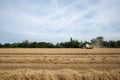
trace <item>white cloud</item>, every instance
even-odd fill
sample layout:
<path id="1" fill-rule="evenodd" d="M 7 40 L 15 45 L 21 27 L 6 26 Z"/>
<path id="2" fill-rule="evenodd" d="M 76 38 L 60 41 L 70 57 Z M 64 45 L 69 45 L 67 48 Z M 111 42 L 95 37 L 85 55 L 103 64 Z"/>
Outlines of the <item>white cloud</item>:
<path id="1" fill-rule="evenodd" d="M 89 40 L 92 38 L 101 35 L 99 36 L 104 36 L 108 39 L 120 39 L 118 36 L 120 35 L 120 31 L 117 29 L 120 29 L 120 22 L 119 13 L 120 15 L 119 5 L 120 1 L 118 0 L 108 0 L 110 1 L 104 0 L 97 0 L 99 1 L 92 0 L 94 1 L 88 0 L 70 0 L 67 2 L 68 0 L 49 0 L 47 1 L 41 0 L 37 2 L 33 1 L 35 0 L 17 1 L 6 1 L 2 0 L 0 1 L 3 5 L 0 6 L 0 31 L 11 33 L 13 35 L 18 36 L 16 40 L 28 39 L 31 40 L 42 40 L 56 42 L 61 41 L 65 41 L 69 39 L 71 37 L 73 37 L 80 40 Z M 11 38 L 6 36 L 6 38 L 2 40 L 9 39 L 10 41 L 14 40 L 15 36 L 12 40 Z M 0 36 L 5 35 L 7 35 L 5 33 Z M 108 34 L 110 35 L 112 36 L 108 36 Z"/>

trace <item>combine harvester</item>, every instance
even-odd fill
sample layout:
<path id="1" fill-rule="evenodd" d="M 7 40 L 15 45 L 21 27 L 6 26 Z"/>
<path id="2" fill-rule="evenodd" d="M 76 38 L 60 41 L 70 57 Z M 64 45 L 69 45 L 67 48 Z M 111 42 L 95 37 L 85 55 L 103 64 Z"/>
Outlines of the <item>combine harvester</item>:
<path id="1" fill-rule="evenodd" d="M 90 43 L 85 43 L 82 48 L 85 49 L 93 49 L 94 47 L 94 45 Z"/>

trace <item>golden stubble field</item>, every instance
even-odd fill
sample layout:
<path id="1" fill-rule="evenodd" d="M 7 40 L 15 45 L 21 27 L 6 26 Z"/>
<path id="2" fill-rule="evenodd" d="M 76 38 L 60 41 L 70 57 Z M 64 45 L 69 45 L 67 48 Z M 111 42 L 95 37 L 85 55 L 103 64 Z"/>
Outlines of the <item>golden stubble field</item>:
<path id="1" fill-rule="evenodd" d="M 37 48 L 33 49 L 33 48 L 9 48 L 3 49 L 5 48 L 1 48 L 0 51 L 0 80 L 120 80 L 120 48 L 115 49 L 113 48 L 104 48 L 86 49 L 79 49 L 67 48 L 69 49 L 61 48 L 56 48 L 58 49 L 52 48 L 51 49 L 45 48 L 41 49 Z"/>

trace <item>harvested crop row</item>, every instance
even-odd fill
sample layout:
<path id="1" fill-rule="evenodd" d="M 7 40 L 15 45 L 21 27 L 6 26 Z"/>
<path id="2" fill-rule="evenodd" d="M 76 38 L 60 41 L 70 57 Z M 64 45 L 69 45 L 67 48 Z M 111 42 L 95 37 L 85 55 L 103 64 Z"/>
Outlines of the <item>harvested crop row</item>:
<path id="1" fill-rule="evenodd" d="M 17 57 L 15 58 L 21 58 L 19 57 L 26 58 L 28 57 L 33 58 L 62 58 L 60 57 L 65 58 L 86 58 L 95 57 L 95 58 L 108 57 L 119 58 L 120 57 L 120 53 L 119 55 L 113 55 L 115 54 L 111 55 L 29 55 L 25 54 L 27 55 L 0 55 L 0 58 L 4 57 L 5 58 L 9 57 L 9 58 L 13 57 L 13 58 Z"/>
<path id="2" fill-rule="evenodd" d="M 33 63 L 48 64 L 120 64 L 120 59 L 118 58 L 107 57 L 95 58 L 94 57 L 90 58 L 91 57 L 87 58 L 68 58 L 70 57 L 66 58 L 61 58 L 63 57 L 59 58 L 42 58 L 36 57 L 38 58 L 34 57 L 4 57 L 0 58 L 0 63 Z"/>
<path id="3" fill-rule="evenodd" d="M 6 49 L 2 48 L 4 49 L 0 49 L 0 55 L 119 55 L 120 53 L 120 48 L 116 49 L 111 48 L 111 49 L 106 48 L 102 48 L 100 49 L 96 48 L 91 50 L 92 49 L 88 50 L 90 49 L 71 49 L 73 48 L 65 49 L 62 48 L 58 49 L 53 48 L 51 49 L 38 49 L 40 48 L 36 49 L 32 49 L 30 48 L 26 49 L 22 48 L 24 49 L 19 48 L 15 49 L 17 48 L 13 49 L 14 48 L 10 49 Z"/>
<path id="4" fill-rule="evenodd" d="M 86 71 L 87 70 L 82 70 L 82 71 L 80 70 L 78 71 L 70 69 L 54 70 L 38 70 L 22 69 L 19 69 L 15 70 L 0 70 L 0 75 L 3 75 L 1 76 L 0 76 L 0 80 L 119 80 L 120 78 L 120 71 L 119 69 L 115 70 L 105 71 L 100 71 L 91 69 Z"/>
<path id="5" fill-rule="evenodd" d="M 22 69 L 32 69 L 36 70 L 37 68 L 37 70 L 42 69 L 53 70 L 57 70 L 67 68 L 65 69 L 69 68 L 67 69 L 81 70 L 95 69 L 98 70 L 107 70 L 116 69 L 120 69 L 120 65 L 118 64 L 46 64 L 32 63 L 0 63 L 0 69 L 7 70 Z"/>

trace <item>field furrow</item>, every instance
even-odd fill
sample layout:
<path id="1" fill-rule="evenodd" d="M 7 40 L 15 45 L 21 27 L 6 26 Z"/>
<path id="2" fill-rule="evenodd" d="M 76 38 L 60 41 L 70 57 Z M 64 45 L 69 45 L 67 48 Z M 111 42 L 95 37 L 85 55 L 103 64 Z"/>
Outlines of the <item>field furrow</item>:
<path id="1" fill-rule="evenodd" d="M 97 48 L 93 49 L 62 49 L 64 48 L 58 49 L 28 49 L 20 49 L 6 49 L 2 48 L 4 49 L 0 49 L 0 80 L 18 80 L 16 79 L 23 80 L 119 80 L 120 78 L 120 49 L 115 49 L 111 48 L 111 49 L 106 48 L 100 49 Z"/>

